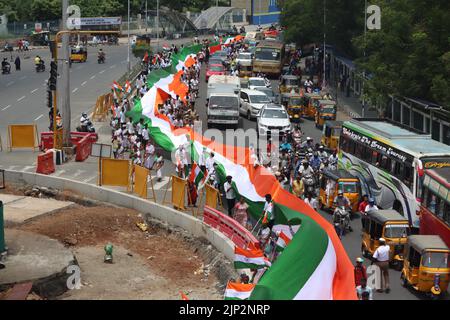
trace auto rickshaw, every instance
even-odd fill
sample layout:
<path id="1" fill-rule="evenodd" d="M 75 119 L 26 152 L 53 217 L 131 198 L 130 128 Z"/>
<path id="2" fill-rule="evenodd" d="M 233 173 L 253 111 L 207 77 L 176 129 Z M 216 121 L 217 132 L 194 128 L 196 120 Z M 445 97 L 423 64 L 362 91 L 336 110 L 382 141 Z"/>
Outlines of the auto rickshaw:
<path id="1" fill-rule="evenodd" d="M 363 221 L 363 229 L 361 249 L 364 256 L 371 257 L 379 246 L 379 239 L 383 237 L 386 241 L 386 244 L 390 246 L 390 253 L 389 262 L 390 266 L 400 271 L 403 265 L 404 253 L 404 247 L 407 242 L 407 238 L 410 233 L 409 220 L 394 210 L 390 209 L 388 210 L 380 210 L 371 212 L 367 215 L 362 216 Z"/>
<path id="2" fill-rule="evenodd" d="M 287 109 L 291 122 L 300 122 L 303 114 L 304 99 L 305 98 L 297 94 L 292 94 L 289 98 L 287 105 Z"/>
<path id="3" fill-rule="evenodd" d="M 335 210 L 334 200 L 341 190 L 350 201 L 352 213 L 358 211 L 358 201 L 360 198 L 361 188 L 359 179 L 355 176 L 351 175 L 348 171 L 341 169 L 337 170 L 324 170 L 321 176 L 320 181 L 319 204 L 322 209 Z"/>
<path id="4" fill-rule="evenodd" d="M 291 91 L 298 92 L 299 92 L 299 80 L 297 76 L 293 75 L 283 75 L 280 82 L 279 89 L 280 93 L 293 92 Z"/>
<path id="5" fill-rule="evenodd" d="M 315 119 L 315 126 L 318 128 L 322 129 L 324 124 L 326 120 L 336 120 L 336 111 L 337 109 L 336 102 L 332 100 L 319 100 L 315 101 L 316 110 Z"/>
<path id="6" fill-rule="evenodd" d="M 136 46 L 141 46 L 150 45 L 151 41 L 151 39 L 149 35 L 138 35 L 136 38 Z"/>
<path id="7" fill-rule="evenodd" d="M 406 287 L 409 286 L 415 290 L 429 295 L 433 298 L 438 298 L 446 293 L 448 288 L 450 276 L 450 264 L 449 260 L 450 250 L 443 240 L 438 235 L 413 235 L 408 238 L 405 250 L 405 258 L 401 275 L 402 284 Z"/>
<path id="8" fill-rule="evenodd" d="M 325 147 L 331 149 L 335 149 L 338 147 L 340 134 L 342 130 L 342 126 L 343 122 L 341 121 L 332 121 L 330 120 L 325 122 L 323 129 L 323 134 L 321 140 L 321 144 Z"/>
<path id="9" fill-rule="evenodd" d="M 285 92 L 283 93 L 281 93 L 280 99 L 280 103 L 287 109 L 288 104 L 290 99 L 294 94 L 295 93 Z"/>
<path id="10" fill-rule="evenodd" d="M 315 101 L 323 99 L 321 95 L 316 93 L 306 93 L 304 94 L 305 100 L 305 104 L 303 109 L 304 111 L 304 117 L 312 119 L 315 119 L 316 113 Z"/>
<path id="11" fill-rule="evenodd" d="M 246 66 L 239 65 L 239 69 L 238 67 L 239 73 L 239 77 L 243 78 L 244 77 L 251 77 L 252 75 L 252 69 L 253 71 L 252 65 Z"/>
<path id="12" fill-rule="evenodd" d="M 74 46 L 76 47 L 71 47 L 71 51 L 70 60 L 72 62 L 78 62 L 83 63 L 81 62 L 86 62 L 87 58 L 87 49 L 83 46 Z"/>

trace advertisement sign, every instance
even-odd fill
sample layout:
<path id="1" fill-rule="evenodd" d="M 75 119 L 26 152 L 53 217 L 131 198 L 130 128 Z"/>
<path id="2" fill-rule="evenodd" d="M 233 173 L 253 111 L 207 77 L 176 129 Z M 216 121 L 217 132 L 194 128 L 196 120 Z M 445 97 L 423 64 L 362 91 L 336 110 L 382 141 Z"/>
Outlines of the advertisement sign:
<path id="1" fill-rule="evenodd" d="M 37 33 L 42 31 L 42 24 L 40 23 L 35 23 L 35 32 L 37 32 Z"/>
<path id="2" fill-rule="evenodd" d="M 81 26 L 97 26 L 104 25 L 102 26 L 109 25 L 121 25 L 122 21 L 122 17 L 90 17 L 86 18 L 80 18 Z"/>

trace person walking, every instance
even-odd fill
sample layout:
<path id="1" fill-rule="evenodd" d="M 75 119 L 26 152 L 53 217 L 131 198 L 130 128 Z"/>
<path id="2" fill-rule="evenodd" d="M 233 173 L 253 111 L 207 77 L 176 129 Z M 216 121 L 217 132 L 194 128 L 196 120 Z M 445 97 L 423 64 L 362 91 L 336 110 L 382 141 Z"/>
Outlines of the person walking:
<path id="1" fill-rule="evenodd" d="M 361 283 L 361 279 L 365 278 L 366 279 L 367 279 L 367 275 L 366 268 L 363 264 L 364 259 L 361 258 L 361 257 L 357 257 L 359 258 L 356 258 L 356 264 L 354 268 L 355 285 L 356 287 L 360 285 Z"/>
<path id="2" fill-rule="evenodd" d="M 380 246 L 376 250 L 373 255 L 374 260 L 376 261 L 375 264 L 380 268 L 383 278 L 381 282 L 381 288 L 376 291 L 380 292 L 384 292 L 388 293 L 390 292 L 389 279 L 389 257 L 390 247 L 386 243 L 385 238 L 379 238 Z"/>
<path id="3" fill-rule="evenodd" d="M 14 63 L 15 63 L 15 65 L 16 71 L 20 71 L 21 69 L 21 61 L 19 56 L 17 56 Z"/>
<path id="4" fill-rule="evenodd" d="M 249 207 L 247 203 L 245 202 L 245 198 L 241 196 L 240 201 L 235 204 L 234 209 L 234 219 L 239 223 L 245 228 L 247 228 L 248 215 L 248 211 L 247 211 Z"/>
<path id="5" fill-rule="evenodd" d="M 231 176 L 227 176 L 226 178 L 226 182 L 224 184 L 224 189 L 226 197 L 227 202 L 228 214 L 231 218 L 233 210 L 233 209 L 235 206 L 236 197 L 232 184 L 232 178 Z"/>

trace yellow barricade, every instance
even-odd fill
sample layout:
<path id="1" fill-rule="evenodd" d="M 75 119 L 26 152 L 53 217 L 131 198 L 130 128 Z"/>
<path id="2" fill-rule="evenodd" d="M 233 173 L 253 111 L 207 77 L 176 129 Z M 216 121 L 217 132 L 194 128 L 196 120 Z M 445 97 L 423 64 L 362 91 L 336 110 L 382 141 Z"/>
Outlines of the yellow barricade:
<path id="1" fill-rule="evenodd" d="M 140 196 L 142 198 L 147 198 L 147 179 L 149 174 L 149 170 L 141 166 L 134 165 L 134 183 L 135 181 L 134 188 L 134 192 Z"/>
<path id="2" fill-rule="evenodd" d="M 217 208 L 219 191 L 211 186 L 207 184 L 205 186 L 206 192 L 205 201 L 205 205 L 215 209 Z"/>
<path id="3" fill-rule="evenodd" d="M 8 128 L 9 148 L 10 152 L 13 148 L 33 148 L 33 150 L 38 147 L 38 140 L 39 142 L 37 126 L 34 124 L 29 125 L 21 124 L 17 124 L 15 125 L 9 125 Z"/>
<path id="4" fill-rule="evenodd" d="M 172 176 L 172 205 L 176 208 L 183 210 L 185 210 L 185 197 L 187 185 L 187 181 L 184 179 L 180 178 L 176 176 Z"/>
<path id="5" fill-rule="evenodd" d="M 101 158 L 101 170 L 100 177 L 101 185 L 118 186 L 123 186 L 129 188 L 130 168 L 131 168 L 130 164 L 130 160 L 115 159 Z"/>

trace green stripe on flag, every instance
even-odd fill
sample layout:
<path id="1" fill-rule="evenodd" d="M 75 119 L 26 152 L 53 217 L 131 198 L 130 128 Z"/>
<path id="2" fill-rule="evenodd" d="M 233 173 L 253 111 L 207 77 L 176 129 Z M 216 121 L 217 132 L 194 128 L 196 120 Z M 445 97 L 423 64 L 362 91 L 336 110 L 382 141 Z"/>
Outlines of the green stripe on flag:
<path id="1" fill-rule="evenodd" d="M 250 300 L 289 300 L 294 298 L 310 278 L 322 260 L 327 250 L 329 238 L 325 230 L 309 217 L 280 204 L 275 205 L 285 217 L 300 216 L 302 222 L 301 226 L 290 243 L 276 261 L 260 280 L 250 296 Z"/>

